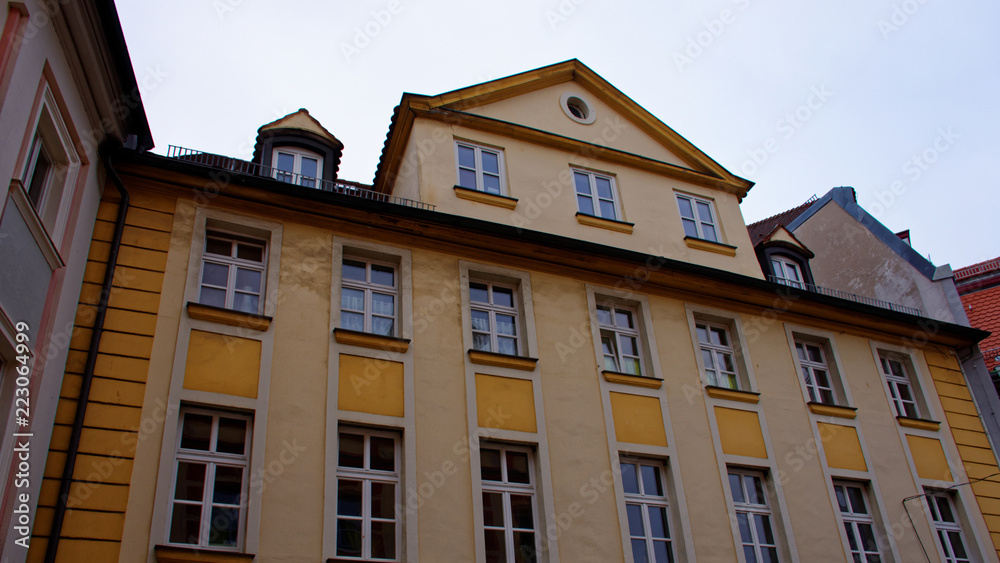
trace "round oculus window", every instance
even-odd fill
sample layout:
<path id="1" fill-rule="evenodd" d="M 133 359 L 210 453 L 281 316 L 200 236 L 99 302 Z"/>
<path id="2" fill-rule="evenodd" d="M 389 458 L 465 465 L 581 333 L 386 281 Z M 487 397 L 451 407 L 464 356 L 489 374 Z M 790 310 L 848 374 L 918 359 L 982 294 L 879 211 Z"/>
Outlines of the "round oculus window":
<path id="1" fill-rule="evenodd" d="M 592 124 L 596 118 L 596 113 L 583 97 L 578 94 L 569 92 L 562 95 L 560 101 L 561 108 L 569 118 L 579 123 L 587 125 Z"/>

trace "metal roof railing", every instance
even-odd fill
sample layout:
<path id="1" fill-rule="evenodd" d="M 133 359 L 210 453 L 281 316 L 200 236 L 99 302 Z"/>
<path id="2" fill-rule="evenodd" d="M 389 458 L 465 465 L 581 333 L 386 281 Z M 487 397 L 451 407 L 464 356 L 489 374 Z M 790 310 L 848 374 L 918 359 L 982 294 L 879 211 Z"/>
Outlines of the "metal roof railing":
<path id="1" fill-rule="evenodd" d="M 772 282 L 790 286 L 812 292 L 890 310 L 917 316 L 922 316 L 922 311 L 919 309 L 905 306 L 878 299 L 820 286 L 798 282 L 792 282 L 782 278 L 780 279 L 772 275 L 767 278 Z"/>
<path id="2" fill-rule="evenodd" d="M 960 280 L 972 277 L 992 271 L 996 270 L 1000 270 L 1000 258 L 995 258 L 995 259 L 970 267 L 962 268 L 954 271 L 955 280 Z"/>
<path id="3" fill-rule="evenodd" d="M 433 211 L 436 207 L 431 204 L 374 191 L 362 184 L 343 180 L 330 181 L 285 171 L 248 161 L 173 145 L 168 145 L 167 157 L 206 167 L 221 169 L 239 174 L 273 179 L 277 181 L 370 200 L 408 207 Z"/>

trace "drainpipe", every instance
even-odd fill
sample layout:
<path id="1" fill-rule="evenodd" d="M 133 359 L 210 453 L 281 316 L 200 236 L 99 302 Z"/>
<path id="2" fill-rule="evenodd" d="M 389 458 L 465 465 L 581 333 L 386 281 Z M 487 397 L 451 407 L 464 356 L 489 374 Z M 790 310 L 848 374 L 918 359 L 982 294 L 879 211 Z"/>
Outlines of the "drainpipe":
<path id="1" fill-rule="evenodd" d="M 69 445 L 45 557 L 45 563 L 55 563 L 61 532 L 69 500 L 69 496 L 83 428 L 83 424 L 86 412 L 111 291 L 129 203 L 129 193 L 112 165 L 109 147 L 104 147 L 102 161 L 108 178 L 113 182 L 121 197 L 103 283 L 95 317 L 91 341 L 89 347 Z"/>

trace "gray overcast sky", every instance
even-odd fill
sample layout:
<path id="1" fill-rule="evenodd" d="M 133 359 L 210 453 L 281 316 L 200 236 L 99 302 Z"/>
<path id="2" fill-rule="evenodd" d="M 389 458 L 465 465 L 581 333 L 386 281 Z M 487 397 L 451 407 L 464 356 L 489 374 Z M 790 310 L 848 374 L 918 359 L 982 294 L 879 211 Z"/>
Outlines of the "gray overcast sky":
<path id="1" fill-rule="evenodd" d="M 605 0 L 513 0 L 485 3 L 446 0 L 266 1 L 262 0 L 118 0 L 118 10 L 159 154 L 171 144 L 249 159 L 258 126 L 303 107 L 346 144 L 340 178 L 371 183 L 392 113 L 404 91 L 432 95 L 576 57 L 732 172 L 757 183 L 741 206 L 749 223 L 797 205 L 836 186 L 854 186 L 860 204 L 892 230 L 910 229 L 914 248 L 935 262 L 957 268 L 1000 255 L 996 234 L 997 181 L 986 173 L 999 164 L 1000 3 L 988 0 L 846 0 L 835 2 L 796 2 L 785 0 L 733 0 L 611 3 Z"/>

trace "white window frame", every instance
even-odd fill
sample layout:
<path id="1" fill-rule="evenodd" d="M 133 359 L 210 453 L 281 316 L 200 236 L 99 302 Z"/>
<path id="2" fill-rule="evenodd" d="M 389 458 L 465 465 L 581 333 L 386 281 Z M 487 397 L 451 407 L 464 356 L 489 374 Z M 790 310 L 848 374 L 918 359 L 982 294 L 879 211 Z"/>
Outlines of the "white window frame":
<path id="1" fill-rule="evenodd" d="M 180 408 L 177 423 L 177 434 L 167 517 L 166 543 L 170 545 L 183 546 L 212 550 L 242 552 L 245 544 L 250 476 L 250 452 L 253 439 L 253 416 L 228 411 L 189 407 Z M 235 506 L 239 509 L 240 518 L 236 545 L 232 547 L 208 544 L 211 521 L 211 508 L 217 505 L 212 501 L 214 490 L 214 478 L 216 470 L 219 465 L 241 467 L 243 471 L 242 491 L 239 505 L 222 505 L 231 508 Z M 200 504 L 203 510 L 199 533 L 199 540 L 198 544 L 174 542 L 170 541 L 174 507 L 179 501 L 175 498 L 179 465 L 182 462 L 206 463 L 205 481 L 202 502 L 186 501 L 178 504 Z M 212 416 L 212 426 L 209 451 L 186 449 L 181 449 L 184 419 L 187 414 Z M 245 420 L 247 424 L 244 440 L 244 453 L 241 455 L 216 452 L 219 422 L 220 418 Z"/>
<path id="2" fill-rule="evenodd" d="M 318 153 L 296 147 L 286 146 L 278 146 L 273 149 L 271 163 L 272 177 L 280 181 L 305 187 L 322 189 L 323 185 L 324 161 L 323 156 Z M 302 158 L 309 158 L 317 161 L 317 177 L 302 175 Z M 289 172 L 278 168 L 279 153 L 283 153 L 293 157 L 293 170 Z"/>
<path id="3" fill-rule="evenodd" d="M 943 563 L 968 563 L 977 559 L 961 523 L 962 516 L 951 493 L 940 490 L 925 489 L 926 503 L 925 505 L 930 514 L 935 533 L 935 542 L 938 547 Z M 939 508 L 942 503 L 946 504 L 953 518 L 951 521 L 944 519 Z M 959 557 L 954 550 L 956 536 L 965 552 L 965 557 Z M 949 541 L 943 540 L 946 535 Z"/>
<path id="4" fill-rule="evenodd" d="M 646 561 L 655 561 L 654 542 L 666 543 L 673 560 L 677 560 L 676 545 L 671 524 L 674 524 L 674 515 L 671 511 L 667 474 L 663 463 L 643 458 L 621 455 L 619 463 L 623 476 L 626 471 L 621 466 L 632 463 L 636 468 L 636 481 L 639 493 L 630 493 L 624 490 L 624 476 L 622 480 L 626 519 L 624 523 L 630 542 L 629 548 L 634 560 L 641 560 L 635 556 L 633 542 L 641 541 L 645 545 Z M 665 514 L 666 538 L 653 538 L 650 529 L 649 507 L 663 509 Z M 662 495 L 646 492 L 641 470 L 643 466 L 652 467 L 657 473 L 662 491 Z M 631 522 L 628 517 L 628 509 L 629 505 L 640 506 L 643 527 L 641 536 L 633 535 L 631 527 Z"/>
<path id="5" fill-rule="evenodd" d="M 795 261 L 786 257 L 773 255 L 771 259 L 772 268 L 774 273 L 774 282 L 798 288 L 804 288 L 805 284 L 801 265 Z M 789 274 L 794 272 L 794 277 Z"/>
<path id="6" fill-rule="evenodd" d="M 235 298 L 238 293 L 258 296 L 258 305 L 257 310 L 252 312 L 244 311 L 253 314 L 260 314 L 264 307 L 265 300 L 268 268 L 268 254 L 269 246 L 266 240 L 227 231 L 209 226 L 206 230 L 201 255 L 201 265 L 198 281 L 198 302 L 202 304 L 202 291 L 204 287 L 226 291 L 224 308 L 237 311 L 234 307 Z M 236 278 L 239 268 L 260 273 L 261 281 L 259 290 L 256 294 L 236 288 Z M 204 284 L 205 267 L 207 263 L 228 267 L 228 275 L 226 287 L 208 284 Z M 241 243 L 262 248 L 262 260 L 259 262 L 243 259 L 233 256 Z M 231 244 L 231 255 L 227 257 L 222 255 L 208 252 L 208 243 L 210 238 L 221 240 L 229 240 Z"/>
<path id="7" fill-rule="evenodd" d="M 455 140 L 456 185 L 460 187 L 493 194 L 507 196 L 507 186 L 505 172 L 504 151 L 498 148 L 485 146 L 465 141 Z M 496 155 L 498 163 L 498 173 L 494 174 L 486 171 L 481 157 L 484 152 Z M 462 165 L 460 159 L 460 147 L 468 148 L 474 151 L 474 169 Z M 461 185 L 461 170 L 467 170 L 474 173 L 476 186 L 472 187 Z M 499 185 L 499 192 L 494 192 L 486 189 L 484 177 L 488 175 L 497 177 Z"/>
<path id="8" fill-rule="evenodd" d="M 512 338 L 515 342 L 515 356 L 525 356 L 522 335 L 523 330 L 521 321 L 519 288 L 515 285 L 487 280 L 470 275 L 469 284 L 470 327 L 472 328 L 472 342 L 474 350 L 480 350 L 475 348 L 475 335 L 480 334 L 487 334 L 487 331 L 477 330 L 471 322 L 472 311 L 486 312 L 489 316 L 489 325 L 490 349 L 479 351 L 507 354 L 499 351 L 499 338 Z M 516 335 L 499 335 L 496 320 L 496 314 L 513 316 Z M 512 307 L 494 304 L 494 287 L 511 290 L 512 294 Z M 489 304 L 478 301 L 473 301 L 471 295 L 471 284 L 478 284 L 487 286 Z"/>
<path id="9" fill-rule="evenodd" d="M 721 231 L 717 218 L 714 201 L 707 199 L 687 194 L 675 193 L 678 210 L 681 219 L 683 233 L 687 236 L 691 236 L 698 239 L 714 242 L 723 243 L 723 239 Z M 690 203 L 693 215 L 687 217 L 682 210 L 680 200 L 685 200 Z M 707 219 L 701 216 L 698 205 L 700 203 L 708 206 L 709 217 Z M 695 233 L 694 235 L 689 234 L 687 229 L 683 225 L 690 225 L 694 227 Z M 711 227 L 713 235 L 713 237 L 706 236 L 706 226 Z"/>
<path id="10" fill-rule="evenodd" d="M 833 480 L 835 502 L 843 525 L 843 530 L 850 556 L 868 562 L 870 556 L 876 556 L 881 562 L 885 559 L 878 544 L 878 540 L 881 531 L 868 498 L 868 489 L 863 483 L 838 480 Z M 862 542 L 862 529 L 865 525 L 869 527 L 872 539 L 875 543 L 873 551 Z M 857 511 L 852 498 L 848 493 L 848 489 L 856 489 L 863 506 L 863 512 Z M 846 507 L 840 501 L 842 493 Z"/>
<path id="11" fill-rule="evenodd" d="M 767 476 L 761 471 L 732 467 L 727 467 L 727 480 L 729 484 L 731 497 L 733 501 L 735 530 L 738 535 L 735 539 L 740 548 L 740 553 L 744 552 L 745 548 L 750 547 L 754 550 L 756 560 L 761 560 L 761 550 L 766 548 L 774 550 L 779 561 L 781 557 L 782 550 L 775 516 L 770 504 L 761 504 L 745 502 L 737 502 L 735 493 L 731 489 L 732 483 L 728 476 L 738 475 L 741 488 L 740 494 L 744 499 L 748 498 L 744 478 L 749 477 L 760 481 L 763 500 L 770 502 Z M 767 516 L 774 543 L 767 543 L 758 537 L 758 530 L 753 521 L 753 516 Z M 752 536 L 749 543 L 744 539 L 738 523 L 740 514 L 746 515 L 749 523 L 748 528 Z"/>
<path id="12" fill-rule="evenodd" d="M 644 348 L 641 319 L 636 308 L 622 305 L 607 301 L 597 302 L 598 320 L 601 342 L 601 353 L 605 360 L 603 369 L 619 373 L 640 376 L 647 376 L 644 359 Z M 635 342 L 636 355 L 627 355 L 623 352 L 621 339 L 630 338 Z M 619 311 L 630 314 L 634 328 L 617 325 L 617 315 Z M 635 361 L 638 367 L 638 372 L 634 373 L 624 368 L 626 359 Z M 609 322 L 602 322 L 600 313 L 602 309 L 608 312 Z M 611 342 L 611 351 L 605 345 L 605 338 Z M 613 363 L 613 367 L 608 367 L 609 360 Z"/>
<path id="13" fill-rule="evenodd" d="M 739 358 L 733 343 L 730 327 L 725 324 L 695 318 L 695 327 L 704 375 L 708 384 L 717 387 L 736 390 L 743 390 L 744 383 L 741 374 Z M 712 330 L 720 331 L 725 335 L 728 345 L 715 344 L 710 337 L 708 342 L 701 339 L 701 332 L 702 328 L 709 336 Z M 734 370 L 729 371 L 720 367 L 720 363 L 727 355 Z M 730 377 L 734 385 L 724 384 L 721 375 Z M 706 352 L 713 359 L 713 365 L 709 366 L 705 359 Z"/>
<path id="14" fill-rule="evenodd" d="M 573 180 L 573 186 L 576 197 L 578 212 L 582 214 L 601 218 L 614 221 L 623 221 L 617 190 L 616 181 L 614 176 L 578 168 L 571 168 Z M 608 180 L 610 184 L 611 199 L 602 197 L 598 194 L 596 182 L 597 178 Z M 578 174 L 587 177 L 588 185 L 590 190 L 589 194 L 580 193 L 576 183 L 576 178 Z M 586 213 L 580 206 L 580 198 L 588 198 L 594 211 L 593 213 Z M 609 217 L 605 215 L 600 204 L 602 202 L 611 202 L 613 210 L 613 216 Z"/>
<path id="15" fill-rule="evenodd" d="M 362 482 L 362 552 L 361 556 L 342 555 L 338 552 L 336 556 L 337 560 L 377 561 L 402 561 L 403 537 L 402 465 L 401 436 L 396 432 L 358 428 L 351 426 L 341 426 L 338 430 L 337 490 L 339 495 L 339 482 L 341 478 Z M 373 482 L 394 484 L 394 501 L 395 551 L 394 557 L 389 559 L 375 558 L 371 555 L 371 526 L 373 521 L 390 522 L 385 518 L 376 519 L 371 515 L 372 487 Z M 350 434 L 363 437 L 363 468 L 358 468 L 340 466 L 339 451 L 340 438 L 341 434 Z M 394 444 L 394 471 L 370 469 L 371 437 L 391 439 Z M 359 520 L 354 516 L 346 516 L 339 514 L 339 501 L 336 515 L 338 531 L 340 520 Z M 334 551 L 340 549 L 335 540 Z"/>
<path id="16" fill-rule="evenodd" d="M 514 532 L 530 532 L 534 534 L 534 547 L 536 556 L 541 553 L 541 536 L 544 528 L 540 525 L 539 514 L 539 500 L 537 486 L 537 478 L 535 468 L 535 453 L 532 448 L 495 443 L 483 443 L 480 449 L 480 456 L 483 450 L 500 450 L 501 458 L 500 464 L 502 475 L 502 481 L 483 480 L 480 463 L 480 481 L 482 494 L 493 493 L 502 495 L 503 509 L 503 527 L 485 525 L 485 513 L 483 515 L 481 532 L 485 543 L 485 530 L 503 530 L 505 543 L 506 563 L 515 563 L 514 538 Z M 533 529 L 529 530 L 525 528 L 514 528 L 512 515 L 510 498 L 512 494 L 531 497 Z M 521 452 L 527 454 L 527 462 L 529 474 L 529 484 L 509 482 L 507 472 L 507 452 Z"/>
<path id="17" fill-rule="evenodd" d="M 889 392 L 889 397 L 896 416 L 907 418 L 920 418 L 924 415 L 919 386 L 916 383 L 910 362 L 905 358 L 893 353 L 880 350 L 878 354 L 879 369 L 884 379 Z M 902 372 L 902 376 L 893 373 L 891 363 L 897 364 Z M 909 394 L 909 399 L 903 397 L 904 391 Z M 912 413 L 907 409 L 908 405 L 912 409 Z"/>
<path id="18" fill-rule="evenodd" d="M 343 329 L 343 312 L 362 314 L 364 318 L 362 332 L 376 334 L 373 330 L 373 318 L 392 318 L 392 329 L 391 334 L 378 334 L 382 336 L 396 337 L 399 333 L 399 281 L 400 269 L 398 264 L 381 260 L 374 260 L 345 253 L 341 263 L 349 261 L 364 263 L 366 281 L 350 280 L 342 275 L 341 308 L 341 325 Z M 389 317 L 374 312 L 373 294 L 393 296 L 393 315 Z M 344 305 L 344 288 L 364 292 L 363 310 L 346 309 Z M 391 268 L 393 273 L 393 286 L 386 286 L 372 282 L 372 266 Z"/>

